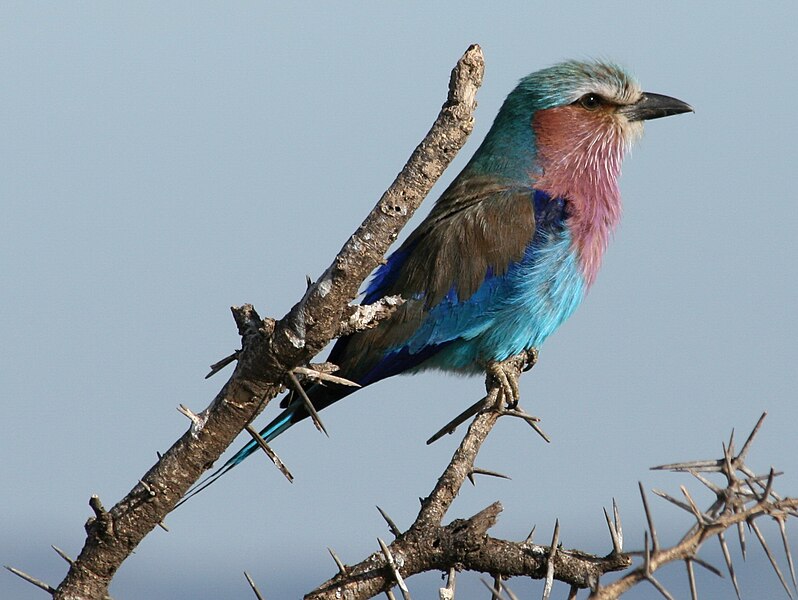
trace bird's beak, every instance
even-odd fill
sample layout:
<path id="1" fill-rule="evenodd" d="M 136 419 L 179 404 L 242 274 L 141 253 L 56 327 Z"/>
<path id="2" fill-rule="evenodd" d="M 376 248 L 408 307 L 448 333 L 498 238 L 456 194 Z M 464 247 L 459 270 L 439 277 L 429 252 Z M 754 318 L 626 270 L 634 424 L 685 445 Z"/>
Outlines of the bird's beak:
<path id="1" fill-rule="evenodd" d="M 664 95 L 646 92 L 645 91 L 639 100 L 633 104 L 622 107 L 619 111 L 623 114 L 631 121 L 650 120 L 683 113 L 688 112 L 694 112 L 692 107 L 688 104 L 675 98 Z"/>

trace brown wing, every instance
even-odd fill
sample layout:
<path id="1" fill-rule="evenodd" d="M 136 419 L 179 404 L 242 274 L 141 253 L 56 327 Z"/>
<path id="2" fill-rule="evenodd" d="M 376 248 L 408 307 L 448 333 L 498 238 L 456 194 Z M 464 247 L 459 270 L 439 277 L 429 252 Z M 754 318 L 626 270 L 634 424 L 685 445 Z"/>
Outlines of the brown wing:
<path id="1" fill-rule="evenodd" d="M 456 180 L 443 194 L 429 215 L 409 237 L 398 251 L 408 250 L 409 253 L 395 281 L 384 293 L 389 294 L 399 293 L 406 297 L 419 293 L 424 295 L 426 308 L 436 305 L 454 286 L 460 301 L 466 300 L 481 286 L 490 267 L 494 277 L 504 274 L 511 263 L 521 259 L 526 247 L 534 235 L 535 217 L 529 189 L 510 188 L 496 183 L 494 179 L 470 177 Z"/>
<path id="2" fill-rule="evenodd" d="M 460 301 L 465 301 L 483 284 L 489 268 L 494 276 L 500 276 L 506 272 L 512 262 L 520 260 L 534 234 L 535 220 L 530 190 L 499 185 L 493 180 L 470 177 L 457 179 L 443 194 L 427 217 L 394 254 L 396 271 L 368 292 L 371 298 L 398 293 L 407 300 L 394 314 L 374 328 L 340 339 L 330 354 L 329 360 L 341 367 L 340 375 L 368 385 L 361 378 L 380 362 L 389 349 L 399 347 L 417 331 L 427 316 L 429 309 L 439 303 L 454 286 Z M 407 364 L 397 365 L 397 372 L 412 367 L 413 361 L 424 360 L 423 354 L 405 357 Z M 345 390 L 328 394 L 327 402 L 335 401 Z M 385 371 L 379 378 L 393 374 Z M 385 268 L 391 269 L 391 259 Z"/>

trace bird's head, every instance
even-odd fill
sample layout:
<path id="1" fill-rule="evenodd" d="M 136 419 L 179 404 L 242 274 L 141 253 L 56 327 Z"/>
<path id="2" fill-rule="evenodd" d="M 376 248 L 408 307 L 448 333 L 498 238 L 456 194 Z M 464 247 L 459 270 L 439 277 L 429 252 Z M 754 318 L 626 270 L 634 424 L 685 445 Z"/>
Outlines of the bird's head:
<path id="1" fill-rule="evenodd" d="M 505 101 L 489 133 L 467 169 L 470 173 L 502 180 L 509 186 L 530 186 L 554 197 L 568 199 L 569 228 L 579 252 L 588 285 L 593 281 L 611 233 L 620 219 L 621 203 L 617 180 L 625 152 L 642 133 L 644 121 L 691 111 L 690 105 L 671 97 L 642 91 L 636 80 L 619 67 L 610 63 L 569 61 L 536 72 L 522 79 Z"/>
<path id="2" fill-rule="evenodd" d="M 486 154 L 504 161 L 490 166 L 512 177 L 519 177 L 519 171 L 535 180 L 546 178 L 556 189 L 548 190 L 556 195 L 568 195 L 572 180 L 579 181 L 615 180 L 620 170 L 620 163 L 625 152 L 643 132 L 643 121 L 693 111 L 689 105 L 675 98 L 643 91 L 635 79 L 621 68 L 611 63 L 568 61 L 533 73 L 522 79 L 506 99 L 486 140 Z"/>
<path id="3" fill-rule="evenodd" d="M 625 152 L 643 132 L 643 121 L 691 111 L 690 105 L 671 97 L 642 91 L 635 79 L 615 65 L 601 62 L 582 62 L 570 61 L 535 73 L 523 79 L 511 96 L 518 94 L 519 102 L 528 102 L 533 110 L 530 123 L 538 153 L 538 167 L 546 180 L 558 179 L 560 184 L 568 183 L 564 179 L 574 178 L 592 180 L 615 179 L 619 173 L 621 160 Z M 569 193 L 567 190 L 551 190 L 556 193 Z"/>

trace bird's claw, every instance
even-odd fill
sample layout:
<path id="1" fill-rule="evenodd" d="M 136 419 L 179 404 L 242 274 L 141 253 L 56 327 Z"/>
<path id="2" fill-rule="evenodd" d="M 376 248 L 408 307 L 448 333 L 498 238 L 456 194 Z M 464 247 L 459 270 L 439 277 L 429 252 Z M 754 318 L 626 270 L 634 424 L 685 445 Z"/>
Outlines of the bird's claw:
<path id="1" fill-rule="evenodd" d="M 522 372 L 527 372 L 533 368 L 538 360 L 539 354 L 537 348 L 531 347 L 525 351 L 526 357 L 526 361 L 523 367 Z"/>
<path id="2" fill-rule="evenodd" d="M 532 348 L 502 361 L 490 361 L 486 368 L 486 386 L 489 391 L 495 381 L 499 386 L 499 393 L 497 401 L 500 407 L 503 402 L 511 410 L 516 408 L 520 399 L 520 392 L 518 381 L 520 374 L 531 369 L 537 361 L 538 355 L 537 349 Z"/>

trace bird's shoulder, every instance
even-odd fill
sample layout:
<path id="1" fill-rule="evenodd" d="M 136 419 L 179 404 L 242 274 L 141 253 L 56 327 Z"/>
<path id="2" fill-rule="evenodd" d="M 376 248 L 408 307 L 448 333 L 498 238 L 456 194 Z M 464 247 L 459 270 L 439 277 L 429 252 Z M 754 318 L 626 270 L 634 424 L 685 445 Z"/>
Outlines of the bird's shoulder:
<path id="1" fill-rule="evenodd" d="M 424 296 L 426 306 L 434 306 L 454 290 L 460 301 L 472 296 L 488 277 L 502 276 L 513 263 L 519 261 L 534 237 L 537 226 L 547 226 L 564 218 L 565 204 L 560 200 L 555 200 L 529 186 L 522 186 L 488 177 L 471 176 L 457 178 L 444 193 L 428 216 L 378 271 L 367 291 L 365 302 L 372 302 L 385 295 L 398 293 L 407 298 Z"/>

